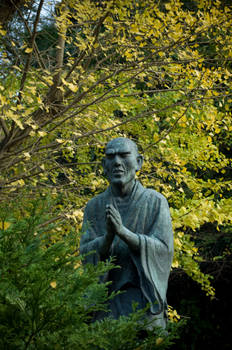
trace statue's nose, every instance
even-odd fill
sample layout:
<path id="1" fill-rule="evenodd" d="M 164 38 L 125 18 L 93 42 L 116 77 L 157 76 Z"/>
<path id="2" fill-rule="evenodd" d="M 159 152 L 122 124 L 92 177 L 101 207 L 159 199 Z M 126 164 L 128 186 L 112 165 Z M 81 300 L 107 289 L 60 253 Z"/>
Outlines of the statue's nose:
<path id="1" fill-rule="evenodd" d="M 115 165 L 120 165 L 121 164 L 121 160 L 119 156 L 117 155 L 115 155 L 114 162 Z"/>

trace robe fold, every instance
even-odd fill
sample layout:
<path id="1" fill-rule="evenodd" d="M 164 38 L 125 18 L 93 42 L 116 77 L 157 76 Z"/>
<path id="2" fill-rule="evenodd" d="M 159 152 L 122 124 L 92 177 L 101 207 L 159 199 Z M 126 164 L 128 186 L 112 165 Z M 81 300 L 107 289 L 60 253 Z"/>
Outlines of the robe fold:
<path id="1" fill-rule="evenodd" d="M 127 201 L 116 202 L 110 187 L 104 192 L 95 197 L 89 201 L 85 209 L 83 225 L 83 233 L 80 245 L 81 254 L 93 252 L 86 257 L 85 262 L 95 264 L 102 259 L 100 249 L 100 243 L 106 233 L 105 210 L 107 204 L 113 204 L 118 210 L 121 216 L 123 225 L 132 232 L 138 235 L 139 239 L 139 247 L 138 251 L 133 251 L 128 247 L 126 243 L 116 236 L 112 244 L 109 255 L 115 257 L 115 264 L 122 268 L 110 270 L 105 280 L 111 281 L 110 291 L 126 290 L 130 290 L 131 286 L 138 290 L 141 294 L 143 299 L 150 305 L 150 313 L 153 315 L 163 315 L 167 308 L 166 295 L 173 254 L 173 235 L 170 215 L 168 203 L 164 196 L 154 190 L 143 187 L 140 182 L 136 181 L 132 192 Z M 118 312 L 119 315 L 125 314 L 124 306 L 117 302 Z M 130 298 L 130 293 L 125 297 Z M 141 307 L 145 304 L 141 302 Z"/>

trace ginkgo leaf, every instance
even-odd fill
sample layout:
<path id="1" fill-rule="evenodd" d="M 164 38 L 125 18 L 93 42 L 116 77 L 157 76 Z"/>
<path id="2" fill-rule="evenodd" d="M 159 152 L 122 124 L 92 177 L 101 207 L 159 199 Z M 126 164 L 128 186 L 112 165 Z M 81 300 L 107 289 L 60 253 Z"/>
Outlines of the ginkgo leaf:
<path id="1" fill-rule="evenodd" d="M 33 50 L 33 48 L 26 48 L 25 51 L 25 53 L 29 53 L 28 54 L 32 52 Z"/>
<path id="2" fill-rule="evenodd" d="M 57 282 L 56 281 L 52 281 L 50 284 L 50 285 L 54 290 L 57 286 Z"/>

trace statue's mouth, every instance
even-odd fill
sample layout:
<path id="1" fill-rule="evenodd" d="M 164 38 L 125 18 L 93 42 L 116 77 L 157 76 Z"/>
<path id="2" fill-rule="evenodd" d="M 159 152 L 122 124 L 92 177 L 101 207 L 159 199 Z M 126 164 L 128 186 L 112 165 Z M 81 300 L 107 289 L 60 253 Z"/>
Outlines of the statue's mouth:
<path id="1" fill-rule="evenodd" d="M 120 174 L 124 173 L 124 171 L 120 169 L 117 169 L 113 171 L 113 174 Z"/>

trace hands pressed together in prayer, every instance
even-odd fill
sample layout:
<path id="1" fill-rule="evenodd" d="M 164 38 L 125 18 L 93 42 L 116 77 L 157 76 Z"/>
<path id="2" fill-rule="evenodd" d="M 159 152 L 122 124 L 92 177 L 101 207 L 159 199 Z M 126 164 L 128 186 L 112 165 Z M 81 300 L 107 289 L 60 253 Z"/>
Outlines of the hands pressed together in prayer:
<path id="1" fill-rule="evenodd" d="M 109 204 L 106 207 L 106 228 L 107 230 L 105 238 L 110 246 L 115 236 L 116 235 L 124 241 L 131 249 L 135 250 L 138 248 L 139 244 L 139 240 L 138 235 L 130 231 L 123 225 L 120 213 L 119 212 L 113 205 Z"/>
<path id="2" fill-rule="evenodd" d="M 111 236 L 115 236 L 115 234 L 120 235 L 121 230 L 122 232 L 123 226 L 121 216 L 119 212 L 114 206 L 109 204 L 109 205 L 106 206 L 106 222 L 107 234 Z"/>

